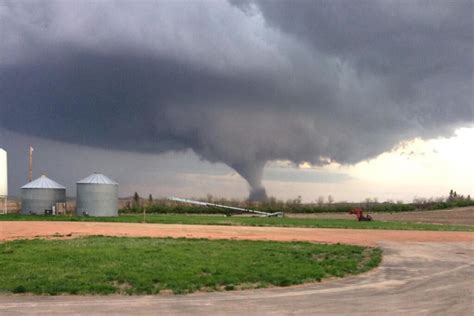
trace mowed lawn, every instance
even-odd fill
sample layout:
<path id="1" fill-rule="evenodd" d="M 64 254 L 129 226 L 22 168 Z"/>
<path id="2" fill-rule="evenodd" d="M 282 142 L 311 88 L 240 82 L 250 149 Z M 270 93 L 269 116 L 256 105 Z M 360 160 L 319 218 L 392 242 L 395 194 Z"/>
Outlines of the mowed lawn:
<path id="1" fill-rule="evenodd" d="M 0 292 L 47 294 L 110 294 L 114 293 L 129 294 L 153 294 L 170 291 L 174 293 L 188 293 L 200 290 L 210 291 L 255 288 L 271 286 L 285 286 L 360 273 L 376 267 L 381 261 L 381 249 L 339 244 L 332 245 L 297 242 L 240 241 L 192 239 L 169 239 L 106 237 L 96 236 L 63 240 L 19 240 L 0 243 Z"/>
<path id="2" fill-rule="evenodd" d="M 274 217 L 269 218 L 261 217 L 249 217 L 239 216 L 225 217 L 221 215 L 197 215 L 175 214 L 151 214 L 146 216 L 146 223 L 179 224 L 218 225 L 264 226 L 295 227 L 330 228 L 371 229 L 402 230 L 448 231 L 474 231 L 474 226 L 416 223 L 392 222 L 381 221 L 363 222 L 359 222 L 354 219 L 349 220 L 343 219 L 285 218 L 287 217 L 280 218 Z M 23 215 L 9 214 L 7 215 L 0 215 L 0 221 L 18 220 L 21 221 L 38 221 L 42 220 L 55 221 L 88 221 L 111 222 L 127 222 L 136 223 L 143 222 L 143 216 L 134 214 L 132 215 L 121 215 L 117 217 L 79 217 L 57 216 Z"/>

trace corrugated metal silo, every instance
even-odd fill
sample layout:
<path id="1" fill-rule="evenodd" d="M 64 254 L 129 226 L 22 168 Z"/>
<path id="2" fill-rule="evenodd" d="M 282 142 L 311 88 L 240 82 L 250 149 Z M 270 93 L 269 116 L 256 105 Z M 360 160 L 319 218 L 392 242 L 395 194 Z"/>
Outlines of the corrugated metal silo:
<path id="1" fill-rule="evenodd" d="M 95 173 L 77 182 L 77 207 L 76 214 L 80 216 L 82 215 L 95 216 L 118 216 L 118 183 L 99 173 Z"/>
<path id="2" fill-rule="evenodd" d="M 22 204 L 21 209 L 21 214 L 39 214 L 44 215 L 46 210 L 52 210 L 52 207 L 57 203 L 62 203 L 66 202 L 66 188 L 63 186 L 43 175 L 39 178 L 25 185 L 21 189 L 21 200 Z"/>

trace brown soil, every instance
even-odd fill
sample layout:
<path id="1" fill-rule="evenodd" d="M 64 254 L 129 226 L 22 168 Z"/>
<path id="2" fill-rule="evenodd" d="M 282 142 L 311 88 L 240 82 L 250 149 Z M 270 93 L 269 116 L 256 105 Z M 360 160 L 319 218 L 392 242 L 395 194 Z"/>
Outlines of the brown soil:
<path id="1" fill-rule="evenodd" d="M 62 235 L 66 238 L 89 235 L 121 236 L 138 237 L 172 237 L 220 239 L 291 241 L 306 241 L 326 243 L 344 243 L 373 246 L 382 241 L 411 242 L 474 242 L 474 232 L 450 232 L 416 231 L 374 230 L 342 229 L 287 228 L 279 227 L 214 226 L 196 225 L 159 224 L 114 223 L 92 222 L 36 222 L 2 221 L 0 225 L 0 240 L 7 240 L 31 238 L 57 238 Z"/>
<path id="2" fill-rule="evenodd" d="M 429 223 L 463 225 L 474 225 L 474 207 L 464 207 L 462 208 L 458 208 L 446 210 L 422 211 L 391 213 L 371 213 L 371 215 L 375 220 L 386 221 L 399 221 L 404 222 Z M 288 217 L 297 218 L 320 218 L 343 219 L 355 219 L 354 215 L 343 213 L 320 213 L 318 214 L 287 214 Z"/>

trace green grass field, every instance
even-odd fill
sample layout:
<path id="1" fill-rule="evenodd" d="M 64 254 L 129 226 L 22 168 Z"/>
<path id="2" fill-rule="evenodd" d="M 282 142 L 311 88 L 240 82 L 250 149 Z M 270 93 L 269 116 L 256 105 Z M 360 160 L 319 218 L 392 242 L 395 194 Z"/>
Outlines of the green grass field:
<path id="1" fill-rule="evenodd" d="M 156 215 L 146 215 L 146 223 L 182 224 L 217 225 L 265 226 L 294 227 L 333 228 L 370 229 L 409 230 L 444 231 L 474 231 L 474 226 L 469 226 L 436 224 L 411 223 L 375 221 L 369 222 L 357 222 L 356 220 L 334 219 L 271 218 L 251 217 L 227 217 L 215 215 L 194 215 L 170 214 Z M 137 223 L 143 221 L 143 215 L 121 215 L 117 217 L 80 217 L 25 215 L 9 214 L 7 215 L 0 215 L 0 221 L 4 220 L 35 221 L 43 220 L 54 221 L 88 221 L 111 222 L 126 222 Z"/>
<path id="2" fill-rule="evenodd" d="M 381 249 L 338 244 L 332 245 L 293 242 L 289 243 L 261 241 L 224 241 L 196 239 L 169 239 L 106 237 L 86 237 L 66 240 L 19 240 L 0 243 L 0 292 L 47 294 L 110 294 L 114 293 L 131 294 L 154 294 L 165 291 L 176 293 L 187 293 L 200 290 L 211 291 L 266 287 L 271 285 L 286 286 L 364 272 L 376 267 L 381 261 Z"/>

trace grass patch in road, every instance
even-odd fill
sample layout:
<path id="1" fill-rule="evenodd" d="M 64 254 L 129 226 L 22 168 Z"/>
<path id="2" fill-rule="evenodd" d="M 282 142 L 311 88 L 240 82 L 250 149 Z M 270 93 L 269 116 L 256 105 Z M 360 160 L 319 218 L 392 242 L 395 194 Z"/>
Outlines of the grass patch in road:
<path id="1" fill-rule="evenodd" d="M 396 230 L 449 231 L 474 231 L 474 226 L 449 225 L 445 224 L 412 223 L 379 221 L 365 222 L 359 222 L 355 220 L 337 219 L 292 218 L 282 218 L 248 217 L 238 216 L 228 217 L 212 215 L 192 215 L 174 214 L 158 215 L 152 214 L 146 216 L 146 223 L 179 224 L 218 225 L 261 226 L 296 227 L 325 228 L 375 229 Z M 117 217 L 78 217 L 56 216 L 28 215 L 6 214 L 8 215 L 0 215 L 0 221 L 4 220 L 35 221 L 70 221 L 125 222 L 138 223 L 143 221 L 143 215 L 121 215 Z"/>
<path id="2" fill-rule="evenodd" d="M 339 244 L 331 245 L 300 242 L 238 241 L 223 240 L 129 238 L 121 237 L 86 237 L 67 240 L 19 240 L 0 243 L 0 292 L 47 294 L 110 294 L 114 293 L 135 294 L 154 294 L 171 289 L 175 293 L 188 293 L 200 290 L 227 290 L 276 286 L 286 286 L 364 272 L 378 266 L 381 260 L 381 249 Z"/>

